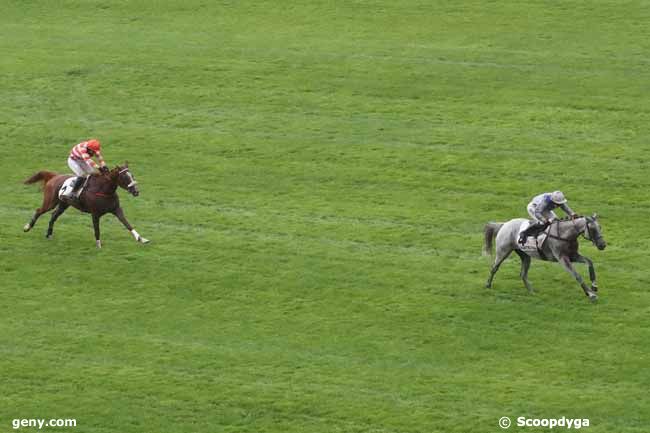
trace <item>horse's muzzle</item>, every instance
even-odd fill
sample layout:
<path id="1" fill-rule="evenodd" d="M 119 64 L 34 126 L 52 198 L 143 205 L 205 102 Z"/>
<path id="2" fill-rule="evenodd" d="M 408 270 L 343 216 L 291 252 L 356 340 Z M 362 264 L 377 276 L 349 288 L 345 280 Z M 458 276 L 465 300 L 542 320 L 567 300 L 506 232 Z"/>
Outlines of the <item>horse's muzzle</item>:
<path id="1" fill-rule="evenodd" d="M 605 241 L 601 241 L 603 242 L 598 242 L 596 245 L 597 249 L 602 251 L 603 250 L 606 248 L 607 244 Z"/>
<path id="2" fill-rule="evenodd" d="M 134 197 L 138 197 L 139 195 L 139 191 L 137 187 L 133 186 L 128 188 L 128 192 L 132 194 Z"/>

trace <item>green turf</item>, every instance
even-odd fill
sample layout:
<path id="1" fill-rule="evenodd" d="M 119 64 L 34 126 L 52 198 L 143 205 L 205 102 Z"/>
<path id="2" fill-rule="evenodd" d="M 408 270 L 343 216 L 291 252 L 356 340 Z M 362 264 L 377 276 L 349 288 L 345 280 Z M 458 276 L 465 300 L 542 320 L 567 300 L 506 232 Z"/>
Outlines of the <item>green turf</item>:
<path id="1" fill-rule="evenodd" d="M 77 418 L 77 428 L 45 431 L 121 432 L 497 432 L 500 416 L 590 418 L 589 432 L 647 432 L 650 421 L 648 240 L 650 131 L 648 2 L 642 1 L 293 1 L 3 1 L 0 13 L 0 295 L 0 431 L 10 431 L 15 418 Z M 534 262 L 529 276 L 538 293 L 529 296 L 519 279 L 518 258 L 503 266 L 491 291 L 483 288 L 489 264 L 480 254 L 483 223 L 525 215 L 525 205 L 534 194 L 561 187 L 577 212 L 599 212 L 608 248 L 603 253 L 585 243 L 583 252 L 595 261 L 601 292 L 600 304 L 590 305 L 573 279 L 555 264 Z M 70 210 L 59 219 L 52 242 L 43 238 L 48 215 L 27 235 L 20 230 L 40 202 L 38 189 L 20 182 L 39 169 L 65 171 L 68 148 L 86 137 L 100 137 L 111 165 L 128 159 L 143 191 L 138 199 L 121 194 L 126 215 L 151 245 L 138 245 L 112 216 L 103 220 L 104 250 L 95 250 L 90 218 Z"/>

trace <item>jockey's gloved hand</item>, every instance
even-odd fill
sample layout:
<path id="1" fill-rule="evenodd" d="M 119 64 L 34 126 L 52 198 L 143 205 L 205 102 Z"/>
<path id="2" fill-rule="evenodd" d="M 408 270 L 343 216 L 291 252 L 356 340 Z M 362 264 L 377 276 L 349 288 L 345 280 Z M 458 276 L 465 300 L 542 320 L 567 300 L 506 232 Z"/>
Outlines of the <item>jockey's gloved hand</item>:
<path id="1" fill-rule="evenodd" d="M 108 167 L 106 166 L 101 166 L 99 169 L 100 173 L 107 174 L 109 171 Z"/>

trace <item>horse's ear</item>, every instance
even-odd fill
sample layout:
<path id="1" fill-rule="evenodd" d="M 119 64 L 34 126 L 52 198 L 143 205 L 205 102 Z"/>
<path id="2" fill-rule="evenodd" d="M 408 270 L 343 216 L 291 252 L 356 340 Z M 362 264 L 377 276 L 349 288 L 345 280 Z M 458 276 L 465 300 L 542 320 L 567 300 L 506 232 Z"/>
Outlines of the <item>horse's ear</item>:
<path id="1" fill-rule="evenodd" d="M 125 161 L 124 167 L 127 168 L 128 168 L 128 161 Z"/>

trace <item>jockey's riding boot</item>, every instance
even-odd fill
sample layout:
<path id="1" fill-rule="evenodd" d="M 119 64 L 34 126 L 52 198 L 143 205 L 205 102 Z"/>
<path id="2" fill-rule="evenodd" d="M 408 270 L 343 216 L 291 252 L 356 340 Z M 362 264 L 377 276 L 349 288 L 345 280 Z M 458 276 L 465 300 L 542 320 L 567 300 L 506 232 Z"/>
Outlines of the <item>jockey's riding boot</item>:
<path id="1" fill-rule="evenodd" d="M 523 246 L 524 244 L 525 246 L 527 235 L 528 229 L 527 229 L 520 233 L 518 240 L 518 243 Z"/>
<path id="2" fill-rule="evenodd" d="M 532 233 L 534 236 L 538 236 L 540 233 L 544 231 L 544 229 L 549 225 L 545 222 L 541 222 L 541 221 L 535 224 L 532 229 L 533 230 Z"/>
<path id="3" fill-rule="evenodd" d="M 71 198 L 75 200 L 79 200 L 79 194 L 81 190 L 81 188 L 84 184 L 87 178 L 83 177 L 77 177 L 75 180 L 74 184 L 72 186 L 72 190 L 70 194 Z"/>
<path id="4" fill-rule="evenodd" d="M 527 237 L 533 235 L 537 234 L 537 230 L 540 226 L 539 223 L 533 223 L 528 226 L 524 231 L 522 231 L 519 237 L 518 242 L 520 245 L 525 245 Z"/>
<path id="5" fill-rule="evenodd" d="M 76 194 L 76 190 L 77 190 L 80 183 L 80 177 L 75 177 L 72 183 L 65 192 L 61 195 L 61 199 L 67 202 L 69 202 L 73 201 L 77 199 Z"/>

